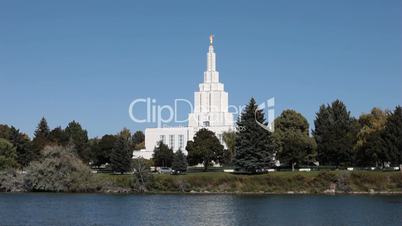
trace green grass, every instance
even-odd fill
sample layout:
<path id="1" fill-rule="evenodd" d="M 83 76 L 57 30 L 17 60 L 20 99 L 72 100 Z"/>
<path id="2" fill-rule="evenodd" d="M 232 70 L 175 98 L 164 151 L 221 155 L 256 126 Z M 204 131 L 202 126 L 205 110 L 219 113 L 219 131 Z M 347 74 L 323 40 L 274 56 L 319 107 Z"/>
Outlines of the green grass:
<path id="1" fill-rule="evenodd" d="M 224 193 L 228 192 L 239 193 L 284 193 L 288 192 L 321 193 L 336 186 L 336 192 L 368 192 L 372 190 L 379 192 L 402 192 L 402 174 L 398 172 L 360 171 L 315 171 L 311 172 L 274 172 L 266 174 L 254 175 L 241 175 L 218 172 L 189 173 L 184 175 L 176 175 L 154 174 L 152 183 L 149 184 L 149 192 L 220 192 Z M 128 188 L 133 185 L 133 175 L 118 175 L 98 174 L 97 178 L 104 183 L 109 182 L 116 186 Z"/>
<path id="2" fill-rule="evenodd" d="M 95 181 L 101 185 L 102 186 L 106 185 L 110 186 L 126 188 L 130 188 L 132 186 L 133 180 L 133 176 L 131 175 L 118 175 L 114 174 L 98 173 L 100 174 L 95 174 Z"/>

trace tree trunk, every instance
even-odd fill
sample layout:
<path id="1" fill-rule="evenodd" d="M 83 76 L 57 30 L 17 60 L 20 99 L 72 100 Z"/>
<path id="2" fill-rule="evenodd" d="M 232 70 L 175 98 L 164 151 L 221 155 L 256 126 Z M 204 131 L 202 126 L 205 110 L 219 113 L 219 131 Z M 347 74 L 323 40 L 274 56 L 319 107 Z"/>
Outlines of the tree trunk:
<path id="1" fill-rule="evenodd" d="M 294 166 L 297 164 L 293 162 L 292 162 L 292 172 L 294 172 Z"/>
<path id="2" fill-rule="evenodd" d="M 202 171 L 206 172 L 208 168 L 208 163 L 204 163 L 204 170 Z"/>

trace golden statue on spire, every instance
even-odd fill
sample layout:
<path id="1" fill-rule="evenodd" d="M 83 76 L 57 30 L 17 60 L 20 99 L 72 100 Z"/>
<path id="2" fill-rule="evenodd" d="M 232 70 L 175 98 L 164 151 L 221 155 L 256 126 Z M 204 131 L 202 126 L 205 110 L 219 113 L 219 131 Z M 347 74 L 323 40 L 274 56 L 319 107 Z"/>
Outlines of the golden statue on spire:
<path id="1" fill-rule="evenodd" d="M 213 44 L 214 35 L 212 34 L 211 33 L 209 38 L 210 40 L 210 45 L 214 45 Z"/>

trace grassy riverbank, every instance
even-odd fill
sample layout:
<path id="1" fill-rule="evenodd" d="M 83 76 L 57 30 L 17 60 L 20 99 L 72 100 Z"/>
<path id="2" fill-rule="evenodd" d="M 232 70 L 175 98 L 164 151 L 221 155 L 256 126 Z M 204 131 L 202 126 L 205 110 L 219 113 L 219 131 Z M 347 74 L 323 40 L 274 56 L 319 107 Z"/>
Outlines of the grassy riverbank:
<path id="1" fill-rule="evenodd" d="M 259 175 L 238 175 L 218 172 L 194 173 L 183 175 L 175 175 L 155 174 L 148 186 L 148 191 L 157 193 L 172 192 L 238 193 L 335 193 L 357 193 L 380 192 L 392 193 L 393 192 L 402 192 L 402 174 L 399 172 L 381 172 L 359 171 L 355 172 L 343 171 L 330 171 L 326 172 L 277 172 Z M 98 184 L 109 184 L 112 192 L 120 190 L 124 192 L 132 190 L 135 186 L 132 175 L 120 175 L 98 174 L 96 176 Z"/>

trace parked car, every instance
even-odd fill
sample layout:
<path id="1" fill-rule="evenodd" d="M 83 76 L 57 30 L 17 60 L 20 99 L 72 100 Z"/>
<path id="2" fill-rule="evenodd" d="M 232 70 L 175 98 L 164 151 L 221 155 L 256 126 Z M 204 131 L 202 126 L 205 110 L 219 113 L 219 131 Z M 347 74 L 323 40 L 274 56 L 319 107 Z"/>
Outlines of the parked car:
<path id="1" fill-rule="evenodd" d="M 169 167 L 160 167 L 158 172 L 162 174 L 171 174 L 172 173 L 172 169 Z"/>
<path id="2" fill-rule="evenodd" d="M 185 174 L 185 170 L 184 172 L 182 171 L 176 170 L 172 170 L 171 173 L 172 175 L 176 175 Z"/>

